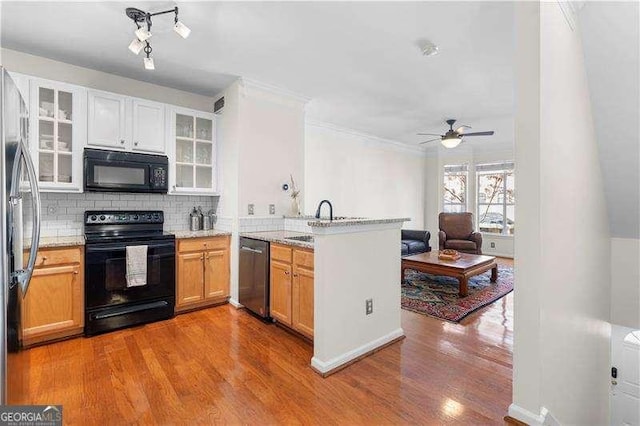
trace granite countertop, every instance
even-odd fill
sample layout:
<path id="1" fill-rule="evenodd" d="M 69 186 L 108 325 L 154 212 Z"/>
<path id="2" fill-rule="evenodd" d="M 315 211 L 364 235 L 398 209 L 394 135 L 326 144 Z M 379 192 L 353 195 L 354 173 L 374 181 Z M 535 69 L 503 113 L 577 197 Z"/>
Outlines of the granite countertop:
<path id="1" fill-rule="evenodd" d="M 174 234 L 176 239 L 184 239 L 193 238 L 208 237 L 223 236 L 227 236 L 231 235 L 231 232 L 219 230 L 211 229 L 213 230 L 208 230 L 192 231 L 188 230 L 180 231 L 169 231 Z"/>
<path id="2" fill-rule="evenodd" d="M 335 219 L 332 221 L 324 218 L 309 221 L 308 225 L 312 227 L 324 227 L 322 228 L 331 227 L 350 226 L 369 225 L 404 222 L 412 220 L 409 218 L 343 218 Z"/>
<path id="3" fill-rule="evenodd" d="M 292 231 L 281 231 L 244 232 L 239 234 L 242 237 L 246 237 L 264 241 L 272 242 L 287 245 L 310 249 L 314 248 L 313 242 L 307 242 L 287 239 L 287 237 L 312 236 L 312 234 Z"/>
<path id="4" fill-rule="evenodd" d="M 58 247 L 81 246 L 85 246 L 85 239 L 84 235 L 78 235 L 76 236 L 71 236 L 41 237 L 39 243 L 38 248 L 53 248 Z M 24 240 L 24 249 L 30 249 L 31 245 L 31 241 Z"/>

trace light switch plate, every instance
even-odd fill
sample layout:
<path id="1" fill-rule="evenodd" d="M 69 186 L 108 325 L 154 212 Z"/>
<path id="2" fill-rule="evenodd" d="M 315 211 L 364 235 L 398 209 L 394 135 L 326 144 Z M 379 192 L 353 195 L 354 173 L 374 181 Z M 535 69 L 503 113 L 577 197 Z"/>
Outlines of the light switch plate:
<path id="1" fill-rule="evenodd" d="M 275 206 L 275 204 L 269 204 L 269 214 L 271 215 L 275 215 L 276 211 Z"/>
<path id="2" fill-rule="evenodd" d="M 248 215 L 254 215 L 254 204 L 248 204 Z"/>

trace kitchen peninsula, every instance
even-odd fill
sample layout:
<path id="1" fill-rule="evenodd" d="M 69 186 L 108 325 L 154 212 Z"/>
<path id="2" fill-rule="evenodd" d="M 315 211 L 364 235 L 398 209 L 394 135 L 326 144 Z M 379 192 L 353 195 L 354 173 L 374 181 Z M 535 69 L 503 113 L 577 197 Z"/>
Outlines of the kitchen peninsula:
<path id="1" fill-rule="evenodd" d="M 400 228 L 408 218 L 371 219 L 363 218 L 342 218 L 338 220 L 308 219 L 309 233 L 282 230 L 261 232 L 244 232 L 241 236 L 267 241 L 279 246 L 313 250 L 312 268 L 313 274 L 313 305 L 312 336 L 314 344 L 314 354 L 310 365 L 319 373 L 326 376 L 356 360 L 404 337 L 404 333 L 401 327 L 399 277 L 401 265 L 400 252 L 398 247 Z M 313 236 L 312 241 L 299 241 L 302 236 Z M 367 314 L 367 300 L 370 300 L 371 312 Z M 309 333 L 301 333 L 310 337 Z"/>

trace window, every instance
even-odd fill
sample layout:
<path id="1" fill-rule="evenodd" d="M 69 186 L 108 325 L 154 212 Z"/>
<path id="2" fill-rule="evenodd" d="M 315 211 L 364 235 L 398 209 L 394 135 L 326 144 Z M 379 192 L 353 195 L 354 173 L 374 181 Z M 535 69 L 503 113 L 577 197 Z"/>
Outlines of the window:
<path id="1" fill-rule="evenodd" d="M 478 227 L 481 232 L 508 235 L 514 235 L 515 221 L 514 167 L 512 162 L 476 165 L 477 187 L 477 209 Z"/>
<path id="2" fill-rule="evenodd" d="M 443 212 L 463 212 L 467 211 L 467 165 L 450 165 L 444 168 L 444 201 Z"/>

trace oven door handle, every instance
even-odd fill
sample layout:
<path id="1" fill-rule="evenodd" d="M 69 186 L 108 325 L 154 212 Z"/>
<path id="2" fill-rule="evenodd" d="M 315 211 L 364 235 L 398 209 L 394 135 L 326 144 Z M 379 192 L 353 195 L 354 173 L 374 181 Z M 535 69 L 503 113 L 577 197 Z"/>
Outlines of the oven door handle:
<path id="1" fill-rule="evenodd" d="M 108 252 L 116 250 L 126 250 L 127 245 L 117 244 L 118 245 L 114 245 L 104 246 L 96 246 L 86 245 L 86 252 Z M 173 247 L 176 245 L 172 242 L 173 243 L 155 244 L 147 244 L 148 249 L 155 249 L 167 247 Z M 129 246 L 142 245 L 144 244 L 128 244 Z"/>

